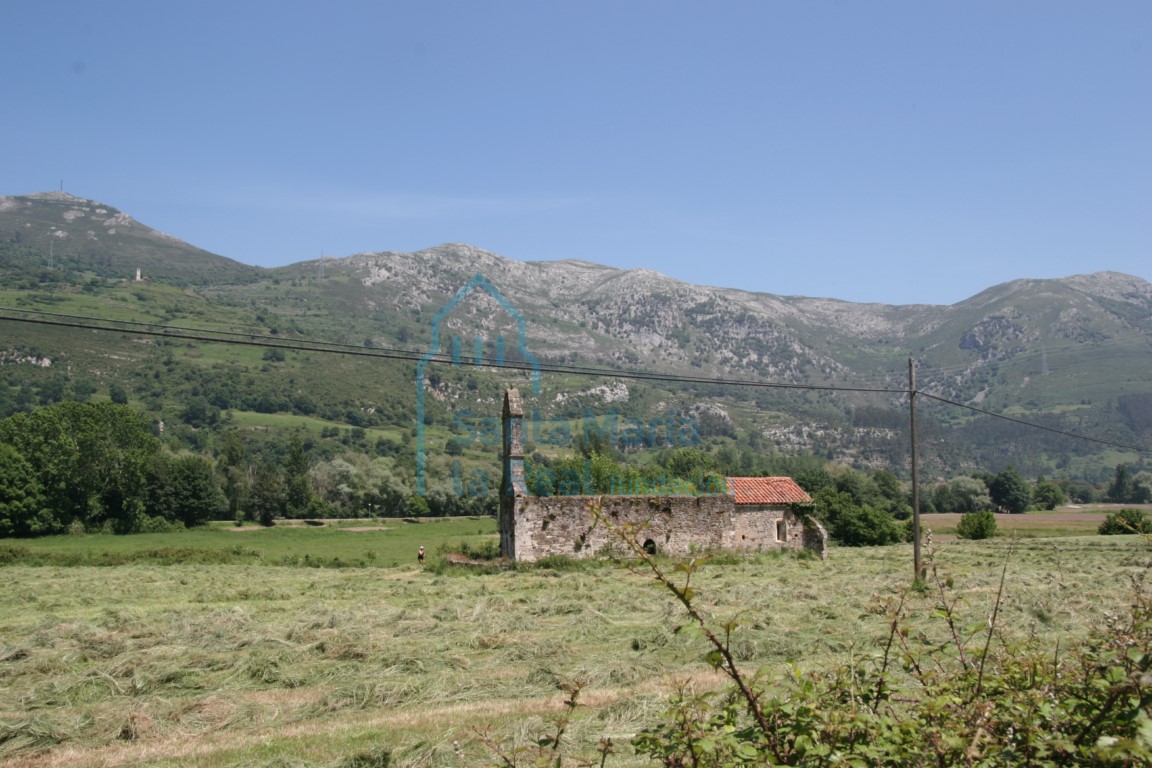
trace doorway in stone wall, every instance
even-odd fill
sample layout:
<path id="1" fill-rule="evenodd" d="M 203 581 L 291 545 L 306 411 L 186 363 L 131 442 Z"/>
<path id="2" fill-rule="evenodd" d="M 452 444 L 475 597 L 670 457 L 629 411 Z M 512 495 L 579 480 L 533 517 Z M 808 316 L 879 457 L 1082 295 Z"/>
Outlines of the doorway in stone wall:
<path id="1" fill-rule="evenodd" d="M 655 541 L 651 539 L 646 539 L 642 545 L 645 552 L 649 555 L 654 555 L 657 553 L 657 549 Z"/>

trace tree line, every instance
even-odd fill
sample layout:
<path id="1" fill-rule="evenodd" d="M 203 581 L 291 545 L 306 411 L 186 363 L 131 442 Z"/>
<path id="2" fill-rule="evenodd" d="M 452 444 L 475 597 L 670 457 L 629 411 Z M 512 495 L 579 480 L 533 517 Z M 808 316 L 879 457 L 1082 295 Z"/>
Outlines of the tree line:
<path id="1" fill-rule="evenodd" d="M 76 531 L 104 531 L 124 533 L 198 525 L 217 515 L 225 507 L 212 460 L 193 454 L 164 451 L 149 422 L 128 407 L 111 403 L 85 403 L 67 402 L 18 414 L 0 421 L 0 536 L 34 536 Z"/>
<path id="2" fill-rule="evenodd" d="M 212 454 L 170 449 L 153 424 L 125 404 L 114 402 L 63 402 L 0 419 L 0 536 L 34 536 L 76 531 L 141 532 L 195 526 L 216 518 L 270 524 L 280 517 L 304 518 L 493 515 L 499 506 L 495 487 L 476 494 L 437 488 L 425 496 L 416 495 L 408 456 L 397 455 L 392 442 L 373 454 L 358 449 L 320 458 L 308 436 L 296 431 L 254 453 L 237 430 L 223 431 Z M 572 456 L 557 457 L 531 453 L 527 480 L 533 494 L 610 493 L 633 487 L 672 489 L 664 492 L 715 492 L 726 476 L 786 475 L 793 477 L 815 499 L 811 512 L 826 524 L 834 540 L 847 545 L 878 545 L 906 539 L 911 509 L 910 486 L 885 469 L 866 473 L 812 456 L 769 455 L 725 446 L 713 452 L 690 446 L 656 451 L 651 462 L 638 463 L 594 435 L 578 437 Z M 978 472 L 922 487 L 920 511 L 969 514 L 1018 513 L 1030 508 L 1051 509 L 1068 502 L 1152 503 L 1152 472 L 1118 464 L 1111 483 L 1103 490 L 1065 480 L 1026 481 L 1013 465 L 996 473 Z"/>
<path id="3" fill-rule="evenodd" d="M 230 519 L 271 525 L 278 518 L 321 518 L 375 516 L 439 516 L 495 514 L 497 503 L 495 492 L 479 496 L 463 496 L 439 490 L 417 497 L 402 457 L 370 454 L 354 450 L 321 461 L 309 456 L 310 440 L 297 432 L 254 453 L 236 429 L 221 433 L 215 456 L 167 447 L 156 425 L 123 403 L 66 401 L 38 408 L 0 420 L 0 537 L 24 537 L 76 532 L 158 532 L 200 525 L 210 520 Z"/>

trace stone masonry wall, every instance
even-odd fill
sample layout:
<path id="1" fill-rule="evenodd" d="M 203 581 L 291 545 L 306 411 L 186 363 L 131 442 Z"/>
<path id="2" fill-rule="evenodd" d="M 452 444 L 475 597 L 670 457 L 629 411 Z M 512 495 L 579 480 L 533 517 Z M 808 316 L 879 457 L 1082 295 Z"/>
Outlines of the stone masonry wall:
<path id="1" fill-rule="evenodd" d="M 808 526 L 787 506 L 736 505 L 733 494 L 689 496 L 568 496 L 536 497 L 527 493 L 523 455 L 522 405 L 518 391 L 510 388 L 505 395 L 503 413 L 503 466 L 499 518 L 501 555 L 520 561 L 534 561 L 553 554 L 582 558 L 624 549 L 624 544 L 592 513 L 592 504 L 601 504 L 604 516 L 615 525 L 635 528 L 636 543 L 662 554 L 687 555 L 699 550 L 720 549 L 755 550 L 783 547 L 809 548 L 823 558 L 827 556 L 827 536 L 818 523 Z"/>
<path id="2" fill-rule="evenodd" d="M 548 497 L 516 496 L 502 527 L 502 534 L 511 534 L 502 541 L 508 554 L 516 560 L 533 561 L 549 555 L 563 555 L 580 558 L 624 549 L 623 544 L 606 526 L 597 522 L 591 510 L 591 504 L 603 504 L 603 514 L 613 525 L 636 528 L 635 542 L 643 547 L 647 541 L 661 554 L 688 555 L 695 551 L 714 549 L 755 550 L 804 546 L 804 526 L 801 520 L 785 508 L 771 507 L 747 509 L 737 508 L 731 495 L 659 497 L 637 496 L 564 496 Z M 778 540 L 776 535 L 786 530 L 785 540 Z"/>

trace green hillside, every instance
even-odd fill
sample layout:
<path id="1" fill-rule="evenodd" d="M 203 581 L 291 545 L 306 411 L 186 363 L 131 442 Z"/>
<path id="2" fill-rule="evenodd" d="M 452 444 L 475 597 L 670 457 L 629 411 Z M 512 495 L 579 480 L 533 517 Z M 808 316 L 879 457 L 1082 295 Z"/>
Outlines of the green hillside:
<path id="1" fill-rule="evenodd" d="M 148 227 L 113 207 L 60 192 L 0 198 L 0 242 L 11 246 L 4 255 L 10 263 L 14 260 L 29 268 L 43 267 L 85 272 L 109 278 L 132 279 L 138 270 L 147 279 L 179 285 L 205 285 L 217 282 L 247 282 L 257 279 L 264 271 L 206 251 Z"/>
<path id="2" fill-rule="evenodd" d="M 514 262 L 466 245 L 448 245 L 413 254 L 373 253 L 267 270 L 250 267 L 164 236 L 100 203 L 56 193 L 0 199 L 0 301 L 4 342 L 0 347 L 0 415 L 65 399 L 107 399 L 119 387 L 133 406 L 165 426 L 165 438 L 195 450 L 217 450 L 220 433 L 236 428 L 255 452 L 281 450 L 285 431 L 301 431 L 318 459 L 352 450 L 388 459 L 392 470 L 410 479 L 415 467 L 418 401 L 424 401 L 423 433 L 433 487 L 459 488 L 470 474 L 493 481 L 499 468 L 491 432 L 504 386 L 524 388 L 537 428 L 531 448 L 544 458 L 569 453 L 585 419 L 601 428 L 613 418 L 644 438 L 622 446 L 634 462 L 650 461 L 644 449 L 678 447 L 654 426 L 680 417 L 695 424 L 693 445 L 726 458 L 726 466 L 755 468 L 776 457 L 813 454 L 865 469 L 908 473 L 907 360 L 917 359 L 918 389 L 956 404 L 921 397 L 923 466 L 929 479 L 1015 464 L 1023 473 L 1102 483 L 1120 460 L 1142 467 L 1147 454 L 1069 438 L 1059 431 L 1081 432 L 1126 445 L 1152 445 L 1152 286 L 1138 278 L 1108 273 L 1056 280 L 1024 280 L 996 287 L 957 305 L 890 307 L 690 286 L 651 272 L 618 270 L 585 262 Z M 476 357 L 545 365 L 537 395 L 526 372 L 466 364 Z M 417 387 L 416 360 L 439 340 L 441 357 Z M 975 408 L 1049 426 L 1047 433 L 989 417 Z M 454 296 L 479 274 L 484 282 L 454 304 Z M 666 375 L 662 380 L 636 379 L 633 372 Z"/>

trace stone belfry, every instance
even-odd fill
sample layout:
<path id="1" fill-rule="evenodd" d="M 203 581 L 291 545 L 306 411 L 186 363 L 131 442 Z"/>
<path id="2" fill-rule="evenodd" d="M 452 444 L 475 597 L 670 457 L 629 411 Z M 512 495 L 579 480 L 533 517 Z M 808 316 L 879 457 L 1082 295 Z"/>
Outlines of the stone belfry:
<path id="1" fill-rule="evenodd" d="M 502 475 L 500 491 L 500 517 L 499 521 L 501 550 L 501 556 L 511 558 L 516 557 L 515 536 L 515 497 L 528 495 L 525 478 L 523 435 L 523 407 L 519 390 L 511 387 L 505 393 L 503 406 Z"/>

